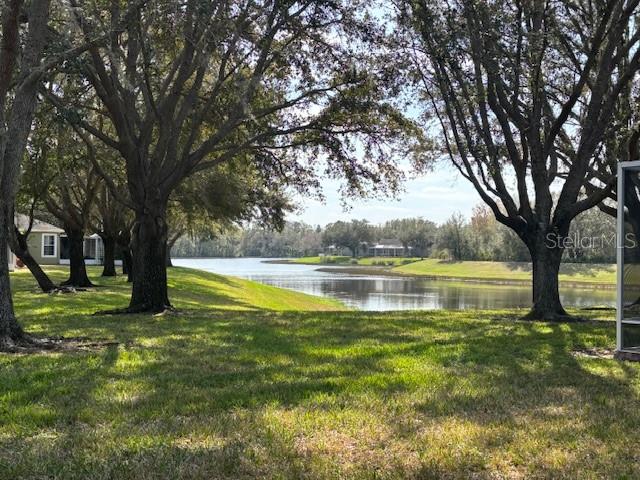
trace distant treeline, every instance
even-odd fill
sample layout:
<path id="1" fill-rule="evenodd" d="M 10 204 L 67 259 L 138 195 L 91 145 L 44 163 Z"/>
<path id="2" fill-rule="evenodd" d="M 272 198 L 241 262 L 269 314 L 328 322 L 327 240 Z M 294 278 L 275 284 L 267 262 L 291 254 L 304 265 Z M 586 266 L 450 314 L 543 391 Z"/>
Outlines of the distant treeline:
<path id="1" fill-rule="evenodd" d="M 421 218 L 411 218 L 392 220 L 380 225 L 374 225 L 365 220 L 353 220 L 349 222 L 336 222 L 323 227 L 310 225 L 300 222 L 287 222 L 281 232 L 259 227 L 232 230 L 214 237 L 184 237 L 178 240 L 172 250 L 173 257 L 291 257 L 314 256 L 324 252 L 329 245 L 338 247 L 338 253 L 346 255 L 361 254 L 364 250 L 358 247 L 364 243 L 374 243 L 381 239 L 396 239 L 406 247 L 411 247 L 414 256 L 462 260 L 530 261 L 530 256 L 524 244 L 513 232 L 496 221 L 489 209 L 483 206 L 477 206 L 469 219 L 459 214 L 454 214 L 445 222 L 440 224 Z M 580 215 L 573 223 L 570 235 L 563 240 L 565 244 L 565 261 L 591 263 L 613 263 L 615 259 L 615 220 L 595 208 Z"/>

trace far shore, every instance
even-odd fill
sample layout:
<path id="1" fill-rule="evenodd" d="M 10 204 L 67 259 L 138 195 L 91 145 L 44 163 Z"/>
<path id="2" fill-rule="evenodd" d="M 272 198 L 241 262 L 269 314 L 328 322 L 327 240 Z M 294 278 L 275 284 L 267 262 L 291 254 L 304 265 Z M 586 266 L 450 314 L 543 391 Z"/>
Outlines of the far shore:
<path id="1" fill-rule="evenodd" d="M 356 275 L 376 275 L 448 281 L 527 286 L 531 285 L 531 264 L 526 262 L 459 261 L 443 260 L 437 259 L 369 257 L 360 258 L 340 257 L 317 257 L 273 259 L 265 259 L 261 262 L 271 264 L 308 265 L 317 266 L 320 272 L 351 274 Z M 560 274 L 560 283 L 562 287 L 615 289 L 615 277 L 616 265 L 609 264 L 563 263 Z M 261 257 L 237 257 L 258 259 Z"/>

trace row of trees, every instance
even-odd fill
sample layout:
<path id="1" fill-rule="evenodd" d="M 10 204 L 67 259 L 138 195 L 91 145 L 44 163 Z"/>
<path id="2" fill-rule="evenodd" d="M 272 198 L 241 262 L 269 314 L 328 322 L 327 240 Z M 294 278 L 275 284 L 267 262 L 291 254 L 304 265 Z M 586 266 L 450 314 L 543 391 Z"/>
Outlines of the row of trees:
<path id="1" fill-rule="evenodd" d="M 76 207 L 81 206 L 82 223 L 90 215 L 81 203 L 108 190 L 111 204 L 107 210 L 124 210 L 131 216 L 131 227 L 125 229 L 132 258 L 133 285 L 130 305 L 122 312 L 159 312 L 171 307 L 167 290 L 166 264 L 173 204 L 188 204 L 179 212 L 187 216 L 203 207 L 199 200 L 208 198 L 207 211 L 226 213 L 226 204 L 241 199 L 253 206 L 245 216 L 260 216 L 273 224 L 287 204 L 280 194 L 286 187 L 307 194 L 316 194 L 320 172 L 344 179 L 344 193 L 363 195 L 374 185 L 377 192 L 394 192 L 401 178 L 395 163 L 399 153 L 419 152 L 420 130 L 401 113 L 397 79 L 389 74 L 389 64 L 380 61 L 385 30 L 374 17 L 359 15 L 359 4 L 337 1 L 280 2 L 272 1 L 145 0 L 91 3 L 11 0 L 2 4 L 2 44 L 0 50 L 0 138 L 2 197 L 0 208 L 0 341 L 4 346 L 26 340 L 13 312 L 6 258 L 20 176 L 37 137 L 50 139 L 50 149 L 65 168 L 56 189 L 56 200 L 45 204 L 74 236 L 78 233 Z M 58 126 L 35 119 L 48 108 Z M 103 218 L 95 230 L 103 230 L 107 223 Z M 266 190 L 269 201 L 257 201 Z M 216 182 L 221 174 L 227 179 Z"/>
<path id="2" fill-rule="evenodd" d="M 468 219 L 457 213 L 439 225 L 421 218 L 412 218 L 392 220 L 379 225 L 374 225 L 365 220 L 332 223 L 325 227 L 311 226 L 301 222 L 287 222 L 281 231 L 259 226 L 243 228 L 234 228 L 220 234 L 193 236 L 185 235 L 178 240 L 172 250 L 172 255 L 178 257 L 291 257 L 314 256 L 333 245 L 342 249 L 345 254 L 353 254 L 352 248 L 358 249 L 361 244 L 374 242 L 384 238 L 400 240 L 405 247 L 411 247 L 415 257 L 430 257 L 451 260 L 505 261 L 528 262 L 530 258 L 527 248 L 512 230 L 499 223 L 487 206 L 477 205 Z M 614 263 L 616 258 L 615 239 L 615 218 L 597 209 L 592 209 L 579 215 L 572 224 L 570 232 L 565 241 L 563 261 L 585 263 Z"/>

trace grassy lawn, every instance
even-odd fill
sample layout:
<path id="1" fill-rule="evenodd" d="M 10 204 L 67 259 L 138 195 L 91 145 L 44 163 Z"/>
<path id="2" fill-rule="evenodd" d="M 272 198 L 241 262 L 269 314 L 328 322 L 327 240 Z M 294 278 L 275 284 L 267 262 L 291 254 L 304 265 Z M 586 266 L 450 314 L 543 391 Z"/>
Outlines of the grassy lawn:
<path id="1" fill-rule="evenodd" d="M 405 275 L 411 275 L 486 280 L 503 281 L 531 281 L 531 264 L 522 262 L 495 262 L 473 261 L 449 261 L 434 259 L 428 259 L 394 268 L 393 272 Z M 606 285 L 615 285 L 615 275 L 616 269 L 615 265 L 604 264 L 589 264 L 565 263 L 561 266 L 560 281 L 566 283 L 588 283 Z"/>
<path id="2" fill-rule="evenodd" d="M 301 258 L 290 259 L 291 263 L 307 264 L 311 265 L 328 264 L 348 264 L 352 261 L 352 257 L 346 256 L 332 256 L 326 255 L 328 256 L 299 257 Z"/>
<path id="3" fill-rule="evenodd" d="M 339 308 L 336 304 L 247 282 L 183 269 L 171 269 L 171 296 L 181 312 L 163 316 L 100 317 L 90 315 L 95 309 L 123 305 L 128 287 L 120 280 L 95 280 L 104 286 L 93 292 L 49 297 L 37 293 L 26 273 L 15 275 L 17 306 L 22 321 L 33 332 L 117 340 L 120 345 L 94 351 L 29 355 L 0 355 L 0 479 L 55 478 L 63 479 L 250 478 L 332 479 L 353 478 L 640 478 L 640 462 L 633 435 L 640 430 L 640 365 L 576 353 L 585 349 L 613 348 L 616 329 L 610 320 L 564 325 L 514 321 L 522 312 L 457 311 L 385 313 L 314 311 Z M 308 311 L 290 311 L 304 305 Z"/>
<path id="4" fill-rule="evenodd" d="M 317 256 L 313 257 L 303 257 L 291 260 L 295 263 L 314 265 L 339 264 L 350 265 L 373 266 L 396 266 L 403 265 L 421 260 L 419 258 L 411 257 L 366 257 L 354 259 L 352 257 L 344 256 Z"/>

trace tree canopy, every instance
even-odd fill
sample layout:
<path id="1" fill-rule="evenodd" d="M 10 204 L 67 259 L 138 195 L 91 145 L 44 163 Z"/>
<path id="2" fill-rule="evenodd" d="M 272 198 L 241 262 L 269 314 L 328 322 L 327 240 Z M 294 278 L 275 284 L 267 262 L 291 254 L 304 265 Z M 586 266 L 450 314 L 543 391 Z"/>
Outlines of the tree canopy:
<path id="1" fill-rule="evenodd" d="M 558 294 L 558 270 L 562 256 L 562 241 L 548 242 L 551 237 L 557 240 L 567 237 L 573 217 L 603 201 L 613 188 L 615 176 L 608 173 L 610 138 L 621 95 L 636 78 L 640 62 L 640 31 L 636 26 L 638 0 L 567 2 L 492 2 L 445 0 L 431 2 L 417 0 L 404 2 L 399 14 L 404 30 L 404 51 L 412 63 L 415 82 L 422 94 L 422 102 L 429 128 L 436 129 L 442 150 L 459 173 L 469 181 L 500 222 L 512 229 L 527 246 L 532 257 L 534 296 L 530 318 L 556 318 L 565 316 Z"/>

